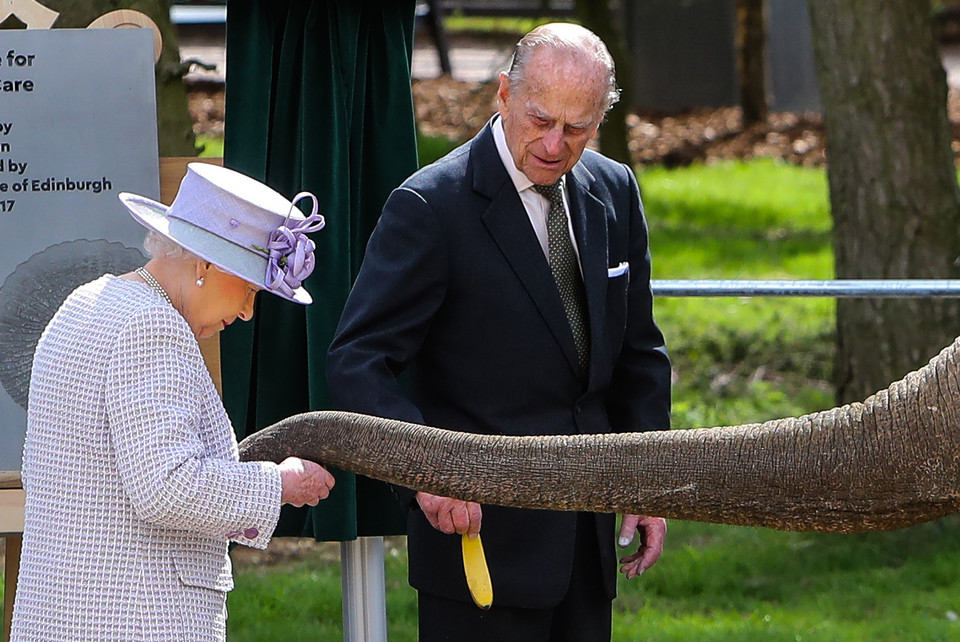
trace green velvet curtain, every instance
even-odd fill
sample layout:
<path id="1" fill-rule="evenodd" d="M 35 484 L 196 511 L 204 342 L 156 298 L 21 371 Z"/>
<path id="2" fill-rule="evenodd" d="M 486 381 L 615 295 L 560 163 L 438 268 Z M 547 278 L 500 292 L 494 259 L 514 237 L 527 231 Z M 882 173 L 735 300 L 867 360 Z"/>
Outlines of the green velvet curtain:
<path id="1" fill-rule="evenodd" d="M 417 168 L 416 141 L 410 78 L 415 0 L 229 0 L 227 24 L 227 66 L 224 164 L 262 180 L 289 198 L 306 189 L 318 197 L 327 228 L 311 236 L 317 242 L 317 268 L 305 284 L 316 302 L 305 308 L 269 295 L 259 295 L 253 322 L 232 325 L 221 337 L 224 402 L 240 438 L 289 415 L 309 410 L 332 408 L 325 379 L 325 356 L 350 287 L 358 271 L 366 242 L 389 192 Z M 385 484 L 336 470 L 337 483 L 332 495 L 315 508 L 284 507 L 277 534 L 343 541 L 359 536 L 401 534 L 405 525 L 399 505 Z"/>

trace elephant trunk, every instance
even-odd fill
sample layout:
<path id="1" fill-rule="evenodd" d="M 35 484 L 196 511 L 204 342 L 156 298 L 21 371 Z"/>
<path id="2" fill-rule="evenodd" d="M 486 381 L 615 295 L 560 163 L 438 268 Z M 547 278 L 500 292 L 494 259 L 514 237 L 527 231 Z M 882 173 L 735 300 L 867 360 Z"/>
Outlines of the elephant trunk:
<path id="1" fill-rule="evenodd" d="M 960 446 L 955 428 L 960 417 L 956 342 L 926 366 L 863 402 L 805 416 L 732 427 L 640 433 L 526 437 L 468 434 L 343 412 L 312 412 L 290 417 L 243 440 L 240 446 L 242 460 L 278 460 L 295 455 L 417 490 L 484 503 L 529 508 L 645 514 L 687 520 L 770 527 L 779 529 L 848 532 L 901 528 L 957 511 Z"/>

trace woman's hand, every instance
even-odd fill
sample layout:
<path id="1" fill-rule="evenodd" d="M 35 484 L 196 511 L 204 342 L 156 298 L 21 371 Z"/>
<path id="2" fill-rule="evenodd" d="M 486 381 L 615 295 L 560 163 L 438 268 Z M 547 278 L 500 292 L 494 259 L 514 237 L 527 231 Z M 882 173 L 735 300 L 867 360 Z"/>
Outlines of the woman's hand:
<path id="1" fill-rule="evenodd" d="M 319 501 L 328 497 L 335 483 L 334 477 L 324 468 L 315 462 L 294 457 L 289 457 L 279 464 L 282 488 L 281 503 L 286 503 L 299 507 L 305 505 L 315 506 Z"/>

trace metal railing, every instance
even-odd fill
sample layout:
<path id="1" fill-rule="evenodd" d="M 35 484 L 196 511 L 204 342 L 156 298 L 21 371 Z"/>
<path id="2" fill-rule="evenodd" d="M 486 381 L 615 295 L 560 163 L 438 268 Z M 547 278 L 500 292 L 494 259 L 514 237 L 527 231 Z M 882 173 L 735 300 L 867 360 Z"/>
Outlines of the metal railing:
<path id="1" fill-rule="evenodd" d="M 654 295 L 664 297 L 822 297 L 845 298 L 885 298 L 960 297 L 960 280 L 768 280 L 663 280 L 653 279 L 650 284 Z"/>
<path id="2" fill-rule="evenodd" d="M 190 24 L 225 24 L 227 8 L 226 2 L 218 4 L 176 4 L 170 8 L 170 17 L 172 22 L 177 25 Z"/>

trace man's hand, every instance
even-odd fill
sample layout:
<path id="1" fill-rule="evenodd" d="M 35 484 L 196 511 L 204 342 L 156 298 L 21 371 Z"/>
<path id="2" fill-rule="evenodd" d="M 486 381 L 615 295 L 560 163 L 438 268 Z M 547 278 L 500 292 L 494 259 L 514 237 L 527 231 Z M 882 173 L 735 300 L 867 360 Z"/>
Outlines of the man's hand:
<path id="1" fill-rule="evenodd" d="M 324 468 L 315 462 L 294 457 L 289 457 L 278 465 L 282 484 L 281 503 L 287 503 L 297 507 L 307 504 L 313 506 L 317 505 L 319 501 L 328 497 L 335 483 L 334 477 Z"/>
<path id="2" fill-rule="evenodd" d="M 416 493 L 416 499 L 422 511 L 431 525 L 442 532 L 448 534 L 467 534 L 474 536 L 479 533 L 481 526 L 481 504 L 437 496 L 423 492 Z"/>
<path id="3" fill-rule="evenodd" d="M 640 545 L 636 553 L 623 557 L 620 561 L 620 570 L 629 580 L 640 575 L 655 564 L 661 555 L 667 528 L 666 521 L 662 518 L 634 515 L 623 515 L 618 543 L 621 548 L 629 546 L 636 531 L 640 531 Z"/>

